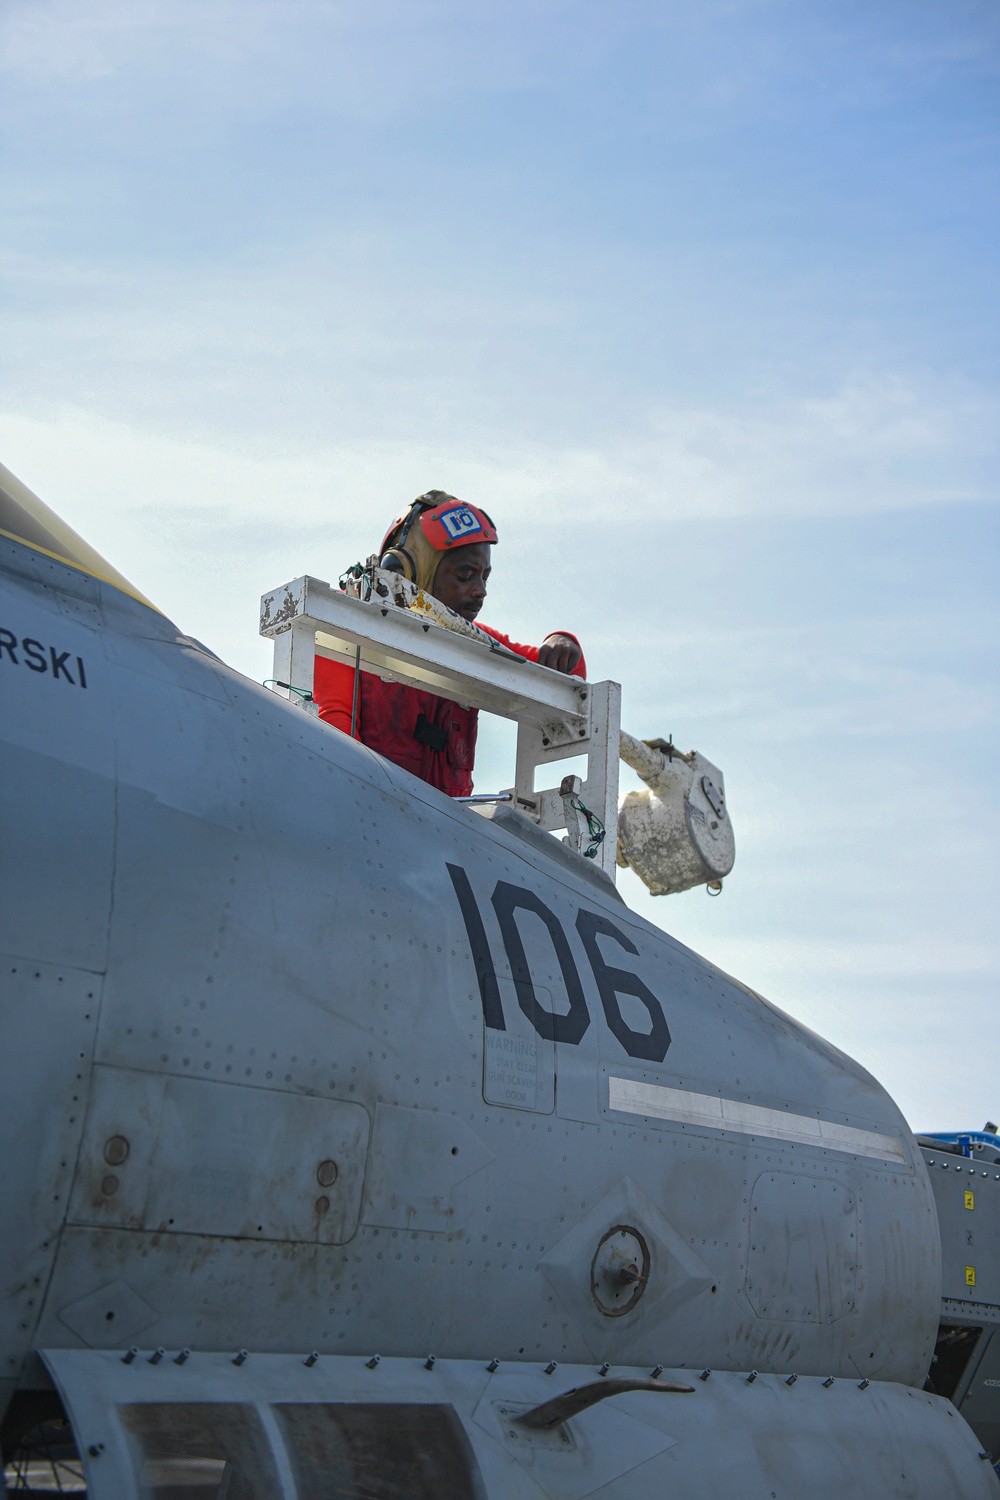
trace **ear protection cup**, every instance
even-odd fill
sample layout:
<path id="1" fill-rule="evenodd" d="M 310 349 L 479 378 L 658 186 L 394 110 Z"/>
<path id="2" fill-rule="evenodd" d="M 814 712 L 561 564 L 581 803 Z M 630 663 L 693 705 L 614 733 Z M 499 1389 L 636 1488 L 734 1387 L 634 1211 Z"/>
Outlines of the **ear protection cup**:
<path id="1" fill-rule="evenodd" d="M 423 495 L 412 502 L 409 507 L 392 522 L 381 543 L 381 553 L 386 556 L 391 551 L 403 548 L 411 529 L 421 512 L 435 503 Z M 448 498 L 441 492 L 431 492 L 436 495 L 440 493 L 442 499 Z M 395 545 L 390 548 L 390 541 Z"/>
<path id="2" fill-rule="evenodd" d="M 403 548 L 397 546 L 386 551 L 381 558 L 379 566 L 390 571 L 401 573 L 403 577 L 412 582 L 416 581 L 417 570 L 415 562 L 411 555 Z"/>

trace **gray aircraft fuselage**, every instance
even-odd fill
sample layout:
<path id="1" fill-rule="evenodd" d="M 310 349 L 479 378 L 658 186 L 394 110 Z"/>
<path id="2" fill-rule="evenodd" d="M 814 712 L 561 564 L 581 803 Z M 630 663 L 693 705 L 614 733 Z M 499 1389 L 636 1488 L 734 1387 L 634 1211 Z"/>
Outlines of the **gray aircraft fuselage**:
<path id="1" fill-rule="evenodd" d="M 233 1380 L 232 1352 L 354 1361 L 361 1384 L 376 1378 L 363 1359 L 420 1371 L 407 1401 L 427 1400 L 429 1352 L 448 1368 L 538 1373 L 545 1365 L 716 1372 L 691 1395 L 617 1397 L 638 1422 L 678 1424 L 721 1381 L 755 1369 L 763 1382 L 871 1381 L 927 1404 L 906 1436 L 963 1428 L 955 1452 L 976 1442 L 955 1414 L 920 1392 L 937 1335 L 941 1285 L 937 1216 L 923 1158 L 899 1110 L 876 1081 L 848 1057 L 627 909 L 607 879 L 514 815 L 486 820 L 223 665 L 154 610 L 87 574 L 0 537 L 3 825 L 2 1002 L 3 1237 L 0 1241 L 0 1407 L 19 1389 L 46 1383 L 37 1351 L 50 1351 L 57 1383 L 82 1384 L 131 1346 L 193 1351 L 221 1351 Z M 484 1494 L 567 1493 L 520 1461 L 482 1456 Z M 607 1494 L 663 1494 L 663 1457 L 611 1470 Z M 955 1493 L 994 1494 L 991 1466 L 978 1464 Z M 833 1447 L 855 1419 L 832 1422 Z"/>

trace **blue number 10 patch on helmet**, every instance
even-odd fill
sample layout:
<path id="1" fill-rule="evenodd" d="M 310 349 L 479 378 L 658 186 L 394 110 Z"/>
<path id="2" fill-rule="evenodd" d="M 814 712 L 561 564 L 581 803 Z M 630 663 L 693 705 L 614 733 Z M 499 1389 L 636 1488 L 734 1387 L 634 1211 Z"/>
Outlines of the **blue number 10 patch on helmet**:
<path id="1" fill-rule="evenodd" d="M 464 502 L 456 502 L 453 498 L 443 504 L 422 513 L 419 519 L 420 529 L 435 550 L 443 550 L 449 547 L 477 542 L 496 543 L 497 537 L 495 527 L 485 511 Z"/>
<path id="2" fill-rule="evenodd" d="M 482 523 L 466 505 L 455 509 L 445 511 L 440 514 L 440 522 L 453 541 L 473 532 L 481 532 L 483 528 Z"/>

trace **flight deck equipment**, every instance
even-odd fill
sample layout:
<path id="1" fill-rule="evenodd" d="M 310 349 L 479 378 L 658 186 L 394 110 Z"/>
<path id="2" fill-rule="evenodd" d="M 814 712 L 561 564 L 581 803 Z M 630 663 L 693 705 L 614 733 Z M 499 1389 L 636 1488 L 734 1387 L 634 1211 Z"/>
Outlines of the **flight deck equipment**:
<path id="1" fill-rule="evenodd" d="M 589 683 L 525 660 L 397 572 L 380 568 L 377 556 L 348 570 L 337 587 L 305 575 L 262 596 L 259 633 L 273 641 L 275 689 L 304 708 L 311 707 L 315 654 L 516 721 L 515 780 L 508 799 L 515 810 L 546 831 L 566 831 L 564 841 L 614 879 L 616 865 L 633 867 L 653 894 L 669 894 L 701 884 L 716 888 L 733 867 L 735 848 L 721 771 L 695 752 L 680 753 L 669 740 L 638 740 L 621 729 L 621 687 L 613 681 Z M 587 775 L 563 777 L 558 785 L 535 789 L 541 767 L 585 754 Z M 619 758 L 624 759 L 647 785 L 619 798 Z"/>

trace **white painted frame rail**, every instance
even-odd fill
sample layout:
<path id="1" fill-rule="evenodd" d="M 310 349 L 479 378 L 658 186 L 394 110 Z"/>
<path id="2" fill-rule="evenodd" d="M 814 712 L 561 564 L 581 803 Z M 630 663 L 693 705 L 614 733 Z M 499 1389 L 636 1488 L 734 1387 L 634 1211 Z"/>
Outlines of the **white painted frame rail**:
<path id="1" fill-rule="evenodd" d="M 259 633 L 274 642 L 273 677 L 299 691 L 278 690 L 305 706 L 299 693 L 312 693 L 316 653 L 354 667 L 359 645 L 361 669 L 516 721 L 518 728 L 513 805 L 546 830 L 565 828 L 566 814 L 558 786 L 535 791 L 536 767 L 580 754 L 588 757 L 587 775 L 582 780 L 580 799 L 603 823 L 607 833 L 594 861 L 614 879 L 618 799 L 621 689 L 616 682 L 587 683 L 490 647 L 481 640 L 431 622 L 415 607 L 401 607 L 388 595 L 359 600 L 308 574 L 262 596 Z"/>

